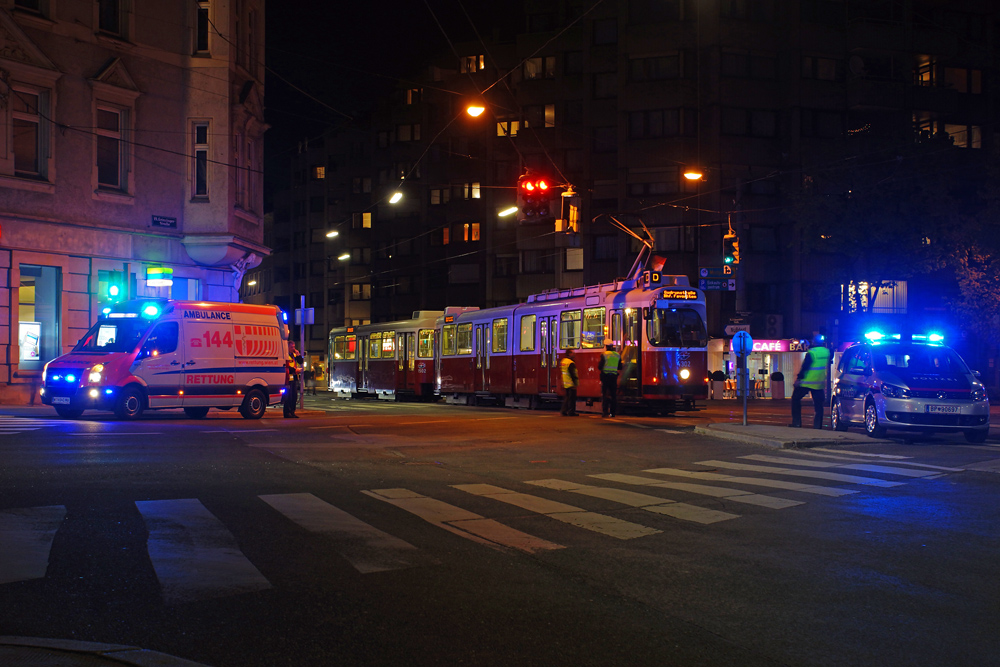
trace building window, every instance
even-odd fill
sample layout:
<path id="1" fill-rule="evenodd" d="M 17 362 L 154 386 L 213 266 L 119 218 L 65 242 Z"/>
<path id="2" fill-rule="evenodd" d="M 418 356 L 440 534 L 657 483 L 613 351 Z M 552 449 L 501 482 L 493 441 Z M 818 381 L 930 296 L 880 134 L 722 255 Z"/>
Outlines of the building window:
<path id="1" fill-rule="evenodd" d="M 776 58 L 772 55 L 755 55 L 742 52 L 724 52 L 722 56 L 722 75 L 728 77 L 759 79 L 776 79 Z"/>
<path id="2" fill-rule="evenodd" d="M 485 55 L 474 55 L 460 58 L 460 73 L 471 73 L 483 70 L 485 67 Z"/>
<path id="3" fill-rule="evenodd" d="M 806 137 L 829 138 L 837 138 L 843 136 L 845 119 L 842 113 L 834 111 L 830 111 L 807 109 L 801 109 L 801 136 Z"/>
<path id="4" fill-rule="evenodd" d="M 617 260 L 618 256 L 618 237 L 611 235 L 604 235 L 595 237 L 594 242 L 594 261 L 610 261 Z"/>
<path id="5" fill-rule="evenodd" d="M 196 3 L 195 30 L 195 38 L 194 51 L 199 54 L 207 54 L 209 51 L 209 29 L 210 25 L 209 8 L 209 3 L 205 1 L 200 1 Z"/>
<path id="6" fill-rule="evenodd" d="M 97 108 L 97 120 L 95 129 L 97 149 L 96 162 L 98 187 L 126 191 L 128 186 L 127 174 L 129 169 L 128 160 L 129 153 L 127 146 L 129 122 L 128 110 L 99 104 Z"/>
<path id="7" fill-rule="evenodd" d="M 353 228 L 359 228 L 370 229 L 372 226 L 372 212 L 364 212 L 360 213 L 354 213 L 352 221 Z"/>
<path id="8" fill-rule="evenodd" d="M 510 137 L 517 136 L 520 128 L 520 120 L 499 120 L 497 124 L 497 137 Z"/>
<path id="9" fill-rule="evenodd" d="M 326 172 L 326 167 L 321 165 L 314 165 L 311 169 L 311 176 L 313 180 L 324 180 Z"/>
<path id="10" fill-rule="evenodd" d="M 59 267 L 54 267 L 20 264 L 19 268 L 20 272 L 20 282 L 18 292 L 18 326 L 19 368 L 23 370 L 40 370 L 45 363 L 60 354 L 60 317 L 61 271 Z"/>
<path id="11" fill-rule="evenodd" d="M 405 91 L 405 103 L 408 105 L 412 105 L 419 104 L 422 98 L 422 88 L 412 88 Z"/>
<path id="12" fill-rule="evenodd" d="M 777 113 L 772 110 L 754 110 L 731 108 L 723 108 L 722 113 L 722 133 L 727 135 L 761 137 L 776 137 Z"/>
<path id="13" fill-rule="evenodd" d="M 124 30 L 125 22 L 125 13 L 123 4 L 123 0 L 98 0 L 97 4 L 98 18 L 98 30 L 103 33 L 120 37 L 125 38 L 127 37 Z"/>
<path id="14" fill-rule="evenodd" d="M 617 27 L 617 19 L 603 19 L 599 20 L 595 20 L 593 26 L 593 40 L 595 45 L 601 45 L 616 44 L 618 40 Z"/>
<path id="15" fill-rule="evenodd" d="M 47 6 L 43 6 L 43 0 L 15 0 L 14 5 L 15 7 L 41 14 L 47 9 Z"/>
<path id="16" fill-rule="evenodd" d="M 665 56 L 642 58 L 634 58 L 629 60 L 629 77 L 631 81 L 663 80 L 679 78 L 681 62 L 679 53 Z"/>
<path id="17" fill-rule="evenodd" d="M 808 56 L 803 56 L 802 61 L 802 78 L 830 81 L 844 81 L 844 61 L 839 59 Z"/>
<path id="18" fill-rule="evenodd" d="M 961 93 L 982 94 L 982 70 L 960 68 L 944 67 L 944 84 L 957 92 Z"/>
<path id="19" fill-rule="evenodd" d="M 524 62 L 523 72 L 525 80 L 542 79 L 550 79 L 555 78 L 556 66 L 556 58 L 553 56 L 529 58 Z"/>
<path id="20" fill-rule="evenodd" d="M 593 74 L 593 97 L 596 99 L 603 99 L 616 97 L 618 92 L 617 86 L 618 84 L 618 77 L 616 72 L 608 72 L 606 73 Z"/>
<path id="21" fill-rule="evenodd" d="M 42 117 L 48 113 L 49 95 L 48 91 L 12 87 L 10 97 L 12 110 L 14 169 L 15 175 L 25 177 L 45 180 L 47 176 L 48 156 L 48 124 Z"/>
<path id="22" fill-rule="evenodd" d="M 544 105 L 525 106 L 525 117 L 524 126 L 534 128 L 550 128 L 555 127 L 555 104 L 548 104 Z"/>
<path id="23" fill-rule="evenodd" d="M 448 245 L 450 242 L 450 228 L 446 226 L 442 230 L 442 245 Z"/>
<path id="24" fill-rule="evenodd" d="M 617 127 L 613 126 L 603 127 L 594 128 L 594 144 L 593 149 L 595 153 L 609 153 L 617 151 Z"/>
<path id="25" fill-rule="evenodd" d="M 463 199 L 481 199 L 481 188 L 479 182 L 473 182 L 471 183 L 466 183 L 462 185 Z"/>
<path id="26" fill-rule="evenodd" d="M 678 136 L 695 136 L 697 113 L 692 109 L 665 109 L 661 110 L 634 111 L 629 113 L 628 120 L 629 139 L 642 139 Z"/>
<path id="27" fill-rule="evenodd" d="M 209 194 L 209 180 L 208 176 L 209 154 L 209 123 L 205 121 L 194 122 L 193 129 L 194 155 L 193 176 L 193 197 L 207 198 Z"/>
<path id="28" fill-rule="evenodd" d="M 403 124 L 397 126 L 396 137 L 397 141 L 402 142 L 419 141 L 421 136 L 420 125 L 419 123 L 415 124 Z"/>
<path id="29" fill-rule="evenodd" d="M 430 190 L 430 205 L 441 205 L 450 202 L 451 188 L 434 188 Z"/>
<path id="30" fill-rule="evenodd" d="M 467 223 L 463 225 L 463 240 L 466 242 L 480 241 L 480 223 Z"/>
<path id="31" fill-rule="evenodd" d="M 565 265 L 565 271 L 582 271 L 584 267 L 583 262 L 583 252 L 582 248 L 566 248 Z"/>

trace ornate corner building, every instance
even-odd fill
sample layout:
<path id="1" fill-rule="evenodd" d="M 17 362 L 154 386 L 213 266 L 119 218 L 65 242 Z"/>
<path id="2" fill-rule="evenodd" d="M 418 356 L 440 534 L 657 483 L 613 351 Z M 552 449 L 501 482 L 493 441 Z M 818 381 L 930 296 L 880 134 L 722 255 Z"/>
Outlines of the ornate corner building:
<path id="1" fill-rule="evenodd" d="M 148 297 L 236 301 L 243 274 L 271 251 L 263 245 L 262 181 L 264 0 L 126 1 L 0 0 L 0 403 L 32 402 L 45 363 L 71 348 L 109 300 Z"/>

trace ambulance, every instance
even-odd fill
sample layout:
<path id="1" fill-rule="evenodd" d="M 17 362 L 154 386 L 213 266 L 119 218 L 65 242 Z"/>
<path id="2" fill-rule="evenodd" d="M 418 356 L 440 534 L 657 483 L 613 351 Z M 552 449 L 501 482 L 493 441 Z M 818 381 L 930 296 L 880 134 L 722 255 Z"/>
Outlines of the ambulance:
<path id="1" fill-rule="evenodd" d="M 288 329 L 282 312 L 277 306 L 146 299 L 125 301 L 105 308 L 99 319 L 70 352 L 47 363 L 43 374 L 42 403 L 52 406 L 61 417 L 78 418 L 86 409 L 113 411 L 119 419 L 137 419 L 145 410 L 181 408 L 192 418 L 204 418 L 212 407 L 225 410 L 236 408 L 245 419 L 261 419 L 268 405 L 279 403 L 285 388 Z"/>

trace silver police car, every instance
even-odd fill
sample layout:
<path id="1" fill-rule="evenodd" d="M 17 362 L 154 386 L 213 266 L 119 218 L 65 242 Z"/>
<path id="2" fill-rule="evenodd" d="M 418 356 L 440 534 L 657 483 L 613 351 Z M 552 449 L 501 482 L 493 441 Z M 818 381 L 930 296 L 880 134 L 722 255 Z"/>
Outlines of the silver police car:
<path id="1" fill-rule="evenodd" d="M 862 425 L 871 437 L 884 437 L 888 429 L 915 430 L 926 432 L 963 432 L 968 442 L 979 443 L 986 441 L 989 431 L 989 403 L 986 391 L 977 373 L 972 372 L 954 349 L 927 339 L 903 341 L 872 334 L 868 341 L 852 345 L 842 355 L 834 370 L 831 397 L 831 414 L 833 429 L 845 432 L 851 424 Z"/>

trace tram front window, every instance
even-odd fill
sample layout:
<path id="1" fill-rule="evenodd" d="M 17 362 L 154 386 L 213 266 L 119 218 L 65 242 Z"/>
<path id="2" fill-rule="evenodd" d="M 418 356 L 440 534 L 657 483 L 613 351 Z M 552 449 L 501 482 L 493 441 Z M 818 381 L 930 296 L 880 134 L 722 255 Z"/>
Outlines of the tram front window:
<path id="1" fill-rule="evenodd" d="M 659 347 L 707 347 L 707 332 L 704 322 L 697 311 L 687 308 L 676 309 L 653 309 L 650 318 L 647 323 L 647 334 L 651 345 Z"/>

